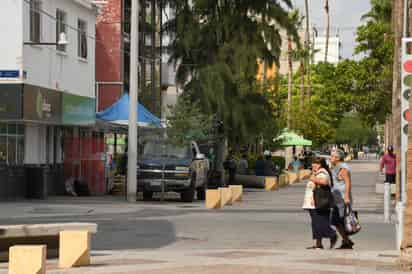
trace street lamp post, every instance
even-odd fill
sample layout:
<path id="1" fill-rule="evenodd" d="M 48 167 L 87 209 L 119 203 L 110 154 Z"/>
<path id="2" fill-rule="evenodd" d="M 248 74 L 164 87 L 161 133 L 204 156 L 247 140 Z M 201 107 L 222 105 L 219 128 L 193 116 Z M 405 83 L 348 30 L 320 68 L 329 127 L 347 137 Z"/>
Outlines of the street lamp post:
<path id="1" fill-rule="evenodd" d="M 137 194 L 137 112 L 138 90 L 138 55 L 139 57 L 138 48 L 139 41 L 138 36 L 139 21 L 138 23 L 139 7 L 139 0 L 132 0 L 131 3 L 132 7 L 131 12 L 131 34 L 130 57 L 130 77 L 129 100 L 129 119 L 128 142 L 128 158 L 127 181 L 127 200 L 132 203 L 136 202 Z"/>

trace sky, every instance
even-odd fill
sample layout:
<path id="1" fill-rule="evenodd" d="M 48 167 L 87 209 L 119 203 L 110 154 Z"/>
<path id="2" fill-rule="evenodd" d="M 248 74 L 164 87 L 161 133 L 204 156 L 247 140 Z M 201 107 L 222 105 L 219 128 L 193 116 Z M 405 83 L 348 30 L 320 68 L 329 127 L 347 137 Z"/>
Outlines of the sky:
<path id="1" fill-rule="evenodd" d="M 355 46 L 356 32 L 356 27 L 361 24 L 361 16 L 369 11 L 370 7 L 370 0 L 329 0 L 331 19 L 331 35 L 336 35 L 339 28 L 339 36 L 341 37 L 342 47 L 342 57 L 345 58 L 353 59 L 353 51 Z M 309 0 L 309 9 L 311 22 L 318 30 L 320 35 L 325 34 L 326 18 L 324 8 L 324 0 Z M 304 0 L 293 0 L 295 6 L 302 10 L 304 15 Z"/>

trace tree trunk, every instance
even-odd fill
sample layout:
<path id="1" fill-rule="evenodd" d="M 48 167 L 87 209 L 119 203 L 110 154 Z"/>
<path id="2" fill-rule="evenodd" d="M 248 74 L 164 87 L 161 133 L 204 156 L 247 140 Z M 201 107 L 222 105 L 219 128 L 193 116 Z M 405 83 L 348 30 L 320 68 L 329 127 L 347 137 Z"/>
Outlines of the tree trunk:
<path id="1" fill-rule="evenodd" d="M 330 29 L 330 20 L 329 5 L 329 1 L 327 0 L 325 0 L 325 5 L 326 19 L 327 20 L 326 25 L 326 33 L 325 50 L 325 62 L 328 62 L 328 49 L 329 45 Z"/>
<path id="2" fill-rule="evenodd" d="M 306 18 L 305 43 L 305 47 L 307 51 L 306 61 L 307 81 L 307 96 L 309 101 L 310 101 L 311 95 L 311 67 L 310 69 L 311 63 L 311 54 L 310 35 L 310 30 L 309 7 L 308 0 L 305 0 L 305 10 Z"/>
<path id="3" fill-rule="evenodd" d="M 301 109 L 302 109 L 304 105 L 305 95 L 305 67 L 304 60 L 301 60 L 300 69 L 300 105 Z"/>
<path id="4" fill-rule="evenodd" d="M 293 76 L 293 72 L 292 53 L 293 49 L 292 44 L 292 39 L 289 35 L 288 38 L 288 69 L 289 67 L 288 74 L 288 95 L 287 114 L 287 127 L 290 128 L 291 124 L 291 118 L 292 100 L 292 92 Z"/>

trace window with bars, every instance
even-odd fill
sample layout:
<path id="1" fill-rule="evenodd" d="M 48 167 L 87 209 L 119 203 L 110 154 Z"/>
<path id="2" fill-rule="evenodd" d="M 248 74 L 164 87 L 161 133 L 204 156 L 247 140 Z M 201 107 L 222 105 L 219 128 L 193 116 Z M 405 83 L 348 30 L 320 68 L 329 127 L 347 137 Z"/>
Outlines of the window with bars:
<path id="1" fill-rule="evenodd" d="M 85 59 L 87 59 L 88 55 L 87 36 L 87 24 L 84 20 L 78 19 L 78 57 Z"/>
<path id="2" fill-rule="evenodd" d="M 56 12 L 56 43 L 59 41 L 61 32 L 62 33 L 65 33 L 67 36 L 66 25 L 66 19 L 67 17 L 66 12 L 63 11 L 59 9 L 57 9 Z M 66 45 L 57 45 L 56 48 L 58 50 L 64 52 L 66 52 Z"/>
<path id="3" fill-rule="evenodd" d="M 41 37 L 41 1 L 39 0 L 31 0 L 30 3 L 30 41 L 40 43 Z"/>
<path id="4" fill-rule="evenodd" d="M 25 130 L 24 125 L 22 125 L 11 123 L 8 124 L 4 123 L 0 123 L 0 163 L 4 164 L 15 165 L 20 165 L 24 163 L 24 141 Z"/>

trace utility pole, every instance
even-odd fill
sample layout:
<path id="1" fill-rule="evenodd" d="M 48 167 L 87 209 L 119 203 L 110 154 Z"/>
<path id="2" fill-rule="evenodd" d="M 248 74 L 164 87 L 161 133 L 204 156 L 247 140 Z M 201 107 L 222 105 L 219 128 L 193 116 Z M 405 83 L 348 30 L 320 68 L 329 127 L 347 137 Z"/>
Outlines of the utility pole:
<path id="1" fill-rule="evenodd" d="M 325 6 L 324 6 L 326 14 L 326 21 L 327 19 L 326 28 L 326 33 L 325 50 L 325 64 L 328 60 L 328 49 L 329 45 L 330 27 L 330 19 L 329 4 L 329 0 L 325 0 Z"/>
<path id="2" fill-rule="evenodd" d="M 137 112 L 138 90 L 138 68 L 139 64 L 138 60 L 139 54 L 138 50 L 139 48 L 139 38 L 138 33 L 139 25 L 139 0 L 131 0 L 131 34 L 130 57 L 130 77 L 129 100 L 129 118 L 128 141 L 128 159 L 127 182 L 127 200 L 132 203 L 136 202 L 137 194 L 137 122 Z"/>

